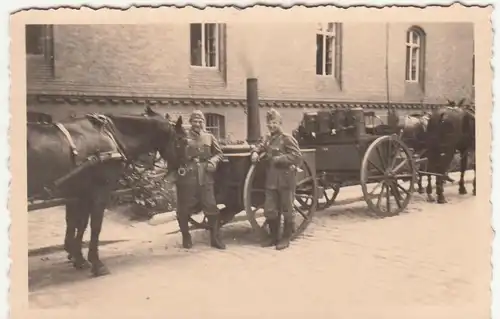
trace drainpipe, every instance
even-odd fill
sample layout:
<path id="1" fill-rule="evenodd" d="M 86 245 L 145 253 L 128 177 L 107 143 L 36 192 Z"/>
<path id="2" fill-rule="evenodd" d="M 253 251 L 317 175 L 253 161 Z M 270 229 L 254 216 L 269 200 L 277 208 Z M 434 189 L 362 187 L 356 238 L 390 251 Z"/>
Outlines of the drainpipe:
<path id="1" fill-rule="evenodd" d="M 399 121 L 399 117 L 397 115 L 395 111 L 392 107 L 390 100 L 390 96 L 389 65 L 389 23 L 386 23 L 386 30 L 385 34 L 386 36 L 385 43 L 386 41 L 385 56 L 385 67 L 386 89 L 387 111 L 387 124 L 392 127 L 397 127 Z"/>

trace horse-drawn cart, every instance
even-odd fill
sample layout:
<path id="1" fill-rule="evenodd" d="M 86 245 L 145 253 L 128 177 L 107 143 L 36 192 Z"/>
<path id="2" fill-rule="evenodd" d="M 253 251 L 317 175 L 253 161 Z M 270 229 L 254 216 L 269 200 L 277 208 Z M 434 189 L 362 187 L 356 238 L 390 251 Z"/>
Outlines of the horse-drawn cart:
<path id="1" fill-rule="evenodd" d="M 367 130 L 366 120 L 369 115 L 360 108 L 338 109 L 304 113 L 302 121 L 294 134 L 301 147 L 316 150 L 315 162 L 317 182 L 322 189 L 322 193 L 319 197 L 318 209 L 325 209 L 333 204 L 341 187 L 360 183 L 364 198 L 369 207 L 369 211 L 378 216 L 392 216 L 401 213 L 409 204 L 417 177 L 416 162 L 412 152 L 396 133 L 391 134 L 389 126 L 380 131 L 381 125 Z"/>

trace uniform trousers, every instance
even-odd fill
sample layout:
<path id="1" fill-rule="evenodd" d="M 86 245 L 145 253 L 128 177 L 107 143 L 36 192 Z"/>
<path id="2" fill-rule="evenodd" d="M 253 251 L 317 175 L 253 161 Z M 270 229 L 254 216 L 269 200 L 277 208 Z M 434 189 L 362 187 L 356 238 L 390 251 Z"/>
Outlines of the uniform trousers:
<path id="1" fill-rule="evenodd" d="M 286 188 L 276 188 L 274 189 L 266 188 L 265 192 L 264 215 L 267 219 L 277 219 L 281 210 L 284 217 L 285 221 L 293 221 L 294 215 L 293 203 L 294 199 L 294 189 Z"/>

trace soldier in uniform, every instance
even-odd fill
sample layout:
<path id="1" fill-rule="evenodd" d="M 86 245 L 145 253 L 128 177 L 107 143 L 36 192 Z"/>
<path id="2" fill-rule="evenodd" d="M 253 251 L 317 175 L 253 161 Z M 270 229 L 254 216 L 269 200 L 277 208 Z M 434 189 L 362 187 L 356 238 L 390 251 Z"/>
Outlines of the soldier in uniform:
<path id="1" fill-rule="evenodd" d="M 255 146 L 251 153 L 251 158 L 252 162 L 256 162 L 261 158 L 267 162 L 267 171 L 266 173 L 264 215 L 269 226 L 270 237 L 262 243 L 262 247 L 270 247 L 275 245 L 278 250 L 284 249 L 288 247 L 295 227 L 293 209 L 293 204 L 296 180 L 296 170 L 302 159 L 302 155 L 296 139 L 292 136 L 283 132 L 281 127 L 282 123 L 281 115 L 274 108 L 267 112 L 266 119 L 269 134 L 265 136 L 263 140 Z M 284 216 L 284 229 L 282 238 L 279 240 L 280 219 L 278 218 L 280 209 Z"/>
<path id="2" fill-rule="evenodd" d="M 186 145 L 185 154 L 187 162 L 182 173 L 178 172 L 176 180 L 177 192 L 177 217 L 183 240 L 183 247 L 188 249 L 192 247 L 192 240 L 189 231 L 189 225 L 188 220 L 190 215 L 202 209 L 207 218 L 210 227 L 210 242 L 211 246 L 219 249 L 225 249 L 225 245 L 221 240 L 219 236 L 219 212 L 216 202 L 214 192 L 214 179 L 213 175 L 217 167 L 223 156 L 222 151 L 218 142 L 212 134 L 204 130 L 205 117 L 201 111 L 197 110 L 190 115 L 190 121 L 191 127 L 186 133 Z"/>

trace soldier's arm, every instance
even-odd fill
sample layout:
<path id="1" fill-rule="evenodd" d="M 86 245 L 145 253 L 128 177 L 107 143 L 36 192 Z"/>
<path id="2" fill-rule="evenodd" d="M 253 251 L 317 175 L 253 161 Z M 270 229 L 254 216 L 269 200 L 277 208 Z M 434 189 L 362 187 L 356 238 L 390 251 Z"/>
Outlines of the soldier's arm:
<path id="1" fill-rule="evenodd" d="M 252 153 L 256 152 L 258 154 L 262 153 L 265 150 L 265 146 L 264 148 L 266 137 L 262 137 L 251 150 L 250 153 Z"/>
<path id="2" fill-rule="evenodd" d="M 215 165 L 213 166 L 217 166 L 220 161 L 222 160 L 223 156 L 223 152 L 221 148 L 217 139 L 212 135 L 211 136 L 211 141 L 212 139 L 211 148 L 212 156 L 209 161 Z"/>
<path id="3" fill-rule="evenodd" d="M 286 153 L 275 157 L 274 162 L 278 164 L 295 165 L 299 165 L 302 157 L 302 153 L 298 144 L 298 143 L 294 137 L 289 135 L 284 135 L 283 141 L 285 150 Z"/>

